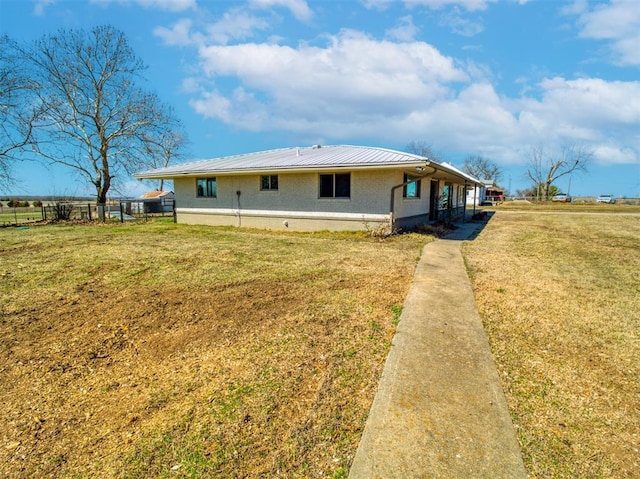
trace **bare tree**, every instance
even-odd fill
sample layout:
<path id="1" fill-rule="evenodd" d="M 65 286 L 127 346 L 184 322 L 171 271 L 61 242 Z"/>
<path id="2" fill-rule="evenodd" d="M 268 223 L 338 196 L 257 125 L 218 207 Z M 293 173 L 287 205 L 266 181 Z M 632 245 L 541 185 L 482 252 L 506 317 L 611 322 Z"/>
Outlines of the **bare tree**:
<path id="1" fill-rule="evenodd" d="M 47 35 L 21 50 L 22 56 L 31 69 L 32 78 L 38 83 L 37 102 L 43 115 L 35 126 L 29 144 L 34 153 L 48 162 L 63 165 L 73 170 L 96 187 L 97 204 L 105 203 L 113 181 L 140 168 L 147 153 L 145 138 L 160 135 L 159 129 L 167 127 L 168 111 L 155 94 L 146 92 L 136 85 L 146 67 L 130 47 L 124 34 L 111 26 L 99 26 L 90 31 L 78 30 L 60 30 L 57 34 Z"/>
<path id="2" fill-rule="evenodd" d="M 145 150 L 147 154 L 145 161 L 145 167 L 153 169 L 166 167 L 184 157 L 186 147 L 188 143 L 187 135 L 184 131 L 182 124 L 172 114 L 163 119 L 166 124 L 166 128 L 158 128 L 144 136 L 145 146 Z M 159 191 L 163 191 L 164 185 L 164 179 L 159 180 Z"/>
<path id="3" fill-rule="evenodd" d="M 430 143 L 423 140 L 415 141 L 415 140 L 410 142 L 406 145 L 405 150 L 410 153 L 418 155 L 429 159 L 438 160 L 438 156 L 433 151 L 432 146 Z"/>
<path id="4" fill-rule="evenodd" d="M 32 138 L 33 128 L 40 113 L 33 102 L 33 96 L 38 86 L 29 76 L 20 58 L 18 45 L 5 35 L 0 37 L 0 186 L 13 183 L 11 167 L 12 162 L 21 158 L 21 154 Z"/>
<path id="5" fill-rule="evenodd" d="M 556 150 L 552 151 L 541 146 L 535 147 L 531 147 L 529 151 L 529 168 L 526 174 L 534 184 L 537 189 L 537 196 L 540 198 L 549 199 L 552 185 L 555 181 L 564 176 L 569 175 L 575 172 L 585 172 L 590 162 L 593 155 L 592 151 L 588 147 L 580 145 L 575 145 L 563 146 Z"/>
<path id="6" fill-rule="evenodd" d="M 463 171 L 480 180 L 492 180 L 497 185 L 502 175 L 502 172 L 499 166 L 494 162 L 479 155 L 469 155 L 464 161 L 462 169 Z"/>

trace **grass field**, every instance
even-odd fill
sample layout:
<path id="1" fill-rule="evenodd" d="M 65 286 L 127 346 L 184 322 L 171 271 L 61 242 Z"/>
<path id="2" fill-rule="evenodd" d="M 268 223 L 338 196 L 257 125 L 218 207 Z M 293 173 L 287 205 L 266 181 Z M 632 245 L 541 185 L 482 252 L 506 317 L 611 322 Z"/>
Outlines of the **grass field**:
<path id="1" fill-rule="evenodd" d="M 357 445 L 421 247 L 430 237 L 410 234 L 382 241 L 359 234 L 294 234 L 180 225 L 160 221 L 134 225 L 58 225 L 0 229 L 0 467 L 0 477 L 123 478 L 176 477 L 227 478 L 242 477 L 297 478 L 316 477 L 345 478 Z"/>
<path id="2" fill-rule="evenodd" d="M 140 224 L 48 226 L 0 229 L 0 477 L 118 478 L 191 477 L 346 478 L 418 257 L 428 236 L 404 235 L 382 241 L 359 234 L 299 234 L 178 225 L 163 220 Z M 479 236 L 462 248 L 519 438 L 530 478 L 640 478 L 640 264 L 640 209 L 608 205 L 587 209 L 573 204 L 547 207 L 500 207 Z"/>
<path id="3" fill-rule="evenodd" d="M 42 212 L 41 208 L 14 208 L 4 207 L 0 209 L 0 226 L 33 223 L 42 220 Z"/>
<path id="4" fill-rule="evenodd" d="M 560 205 L 552 208 L 500 208 L 475 241 L 465 243 L 463 250 L 474 288 L 477 303 L 487 331 L 520 441 L 527 470 L 531 478 L 640 478 L 640 294 L 640 210 L 635 208 L 606 205 L 588 208 Z"/>

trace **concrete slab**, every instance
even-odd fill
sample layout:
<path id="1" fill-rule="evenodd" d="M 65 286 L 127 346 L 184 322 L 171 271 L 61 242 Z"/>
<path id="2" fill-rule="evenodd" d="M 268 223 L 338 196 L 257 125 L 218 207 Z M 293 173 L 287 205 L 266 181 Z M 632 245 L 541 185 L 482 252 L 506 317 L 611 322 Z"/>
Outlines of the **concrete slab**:
<path id="1" fill-rule="evenodd" d="M 426 245 L 405 302 L 399 324 L 363 434 L 349 474 L 349 479 L 472 478 L 501 478 L 518 479 L 527 477 L 516 436 L 483 326 L 476 309 L 474 297 L 460 251 L 462 240 L 473 237 L 479 227 L 477 223 L 465 223 L 446 238 Z"/>

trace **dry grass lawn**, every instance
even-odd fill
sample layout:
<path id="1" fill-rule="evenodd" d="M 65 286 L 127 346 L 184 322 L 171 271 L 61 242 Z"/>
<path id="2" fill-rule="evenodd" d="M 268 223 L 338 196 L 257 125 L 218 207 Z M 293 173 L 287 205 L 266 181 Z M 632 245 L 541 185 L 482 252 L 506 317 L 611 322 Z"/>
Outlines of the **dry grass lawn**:
<path id="1" fill-rule="evenodd" d="M 465 244 L 463 250 L 472 279 L 477 302 L 492 346 L 522 448 L 526 467 L 531 478 L 640 478 L 640 215 L 637 208 L 618 208 L 607 213 L 576 213 L 576 209 L 566 208 L 561 211 L 498 211 L 476 240 Z"/>
<path id="2" fill-rule="evenodd" d="M 357 234 L 297 234 L 189 226 L 161 222 L 142 225 L 54 225 L 0 230 L 0 477 L 146 478 L 153 477 L 258 478 L 345 477 L 356 449 L 414 268 L 427 236 L 406 235 L 381 241 Z"/>

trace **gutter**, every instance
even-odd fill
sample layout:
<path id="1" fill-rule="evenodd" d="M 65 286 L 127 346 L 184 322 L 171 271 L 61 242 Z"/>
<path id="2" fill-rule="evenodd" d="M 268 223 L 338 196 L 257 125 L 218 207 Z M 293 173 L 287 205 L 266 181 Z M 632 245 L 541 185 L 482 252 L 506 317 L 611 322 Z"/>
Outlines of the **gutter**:
<path id="1" fill-rule="evenodd" d="M 161 172 L 154 174 L 154 170 L 133 173 L 133 177 L 139 180 L 146 179 L 170 179 L 194 177 L 223 176 L 254 175 L 270 174 L 313 173 L 324 171 L 329 172 L 347 170 L 353 171 L 358 170 L 383 170 L 396 169 L 404 167 L 409 168 L 423 166 L 415 161 L 405 163 L 387 164 L 377 164 L 373 163 L 356 165 L 352 164 L 336 164 L 322 165 L 273 167 L 257 168 L 248 168 L 232 169 L 187 171 L 177 172 Z"/>

